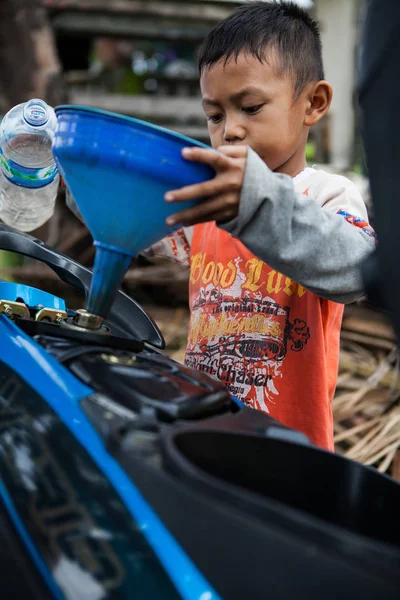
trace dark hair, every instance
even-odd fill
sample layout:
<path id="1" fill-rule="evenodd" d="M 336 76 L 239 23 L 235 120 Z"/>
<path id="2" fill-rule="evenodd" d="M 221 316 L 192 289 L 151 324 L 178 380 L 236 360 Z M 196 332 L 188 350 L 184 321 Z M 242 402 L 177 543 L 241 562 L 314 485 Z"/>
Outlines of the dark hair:
<path id="1" fill-rule="evenodd" d="M 225 63 L 233 56 L 236 61 L 240 53 L 247 52 L 253 55 L 261 62 L 266 60 L 266 52 L 270 47 L 277 51 L 280 61 L 280 70 L 282 74 L 287 73 L 293 76 L 295 83 L 294 88 L 296 98 L 308 83 L 324 79 L 324 71 L 322 55 L 322 48 L 318 24 L 310 16 L 307 11 L 290 1 L 279 2 L 275 0 L 271 2 L 259 1 L 251 1 L 240 7 L 230 16 L 221 22 L 208 34 L 199 51 L 198 63 L 200 74 L 209 67 L 223 59 Z"/>

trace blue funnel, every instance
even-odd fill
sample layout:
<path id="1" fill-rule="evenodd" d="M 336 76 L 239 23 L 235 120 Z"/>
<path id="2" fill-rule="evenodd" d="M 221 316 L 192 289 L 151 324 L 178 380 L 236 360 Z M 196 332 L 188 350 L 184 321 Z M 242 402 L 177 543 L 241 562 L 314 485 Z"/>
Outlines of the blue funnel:
<path id="1" fill-rule="evenodd" d="M 213 170 L 203 164 L 186 162 L 181 156 L 181 149 L 186 146 L 208 147 L 191 139 L 150 124 L 110 112 L 75 106 L 61 106 L 56 109 L 58 125 L 53 145 L 53 151 L 61 173 L 73 196 L 92 235 L 96 248 L 96 255 L 91 287 L 87 301 L 87 311 L 106 317 L 132 258 L 138 253 L 178 228 L 166 226 L 165 220 L 168 216 L 197 202 L 171 205 L 164 201 L 164 195 L 167 191 L 209 179 L 214 176 Z"/>

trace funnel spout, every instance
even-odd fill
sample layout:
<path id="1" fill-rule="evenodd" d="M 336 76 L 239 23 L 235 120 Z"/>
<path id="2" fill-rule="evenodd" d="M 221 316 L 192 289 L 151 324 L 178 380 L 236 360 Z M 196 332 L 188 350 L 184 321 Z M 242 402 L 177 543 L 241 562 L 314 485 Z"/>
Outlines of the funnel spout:
<path id="1" fill-rule="evenodd" d="M 94 314 L 106 318 L 113 303 L 118 290 L 120 287 L 132 260 L 132 256 L 122 252 L 116 247 L 96 241 L 94 244 L 96 247 L 96 252 L 92 279 L 89 293 L 86 304 L 86 309 L 88 313 Z"/>

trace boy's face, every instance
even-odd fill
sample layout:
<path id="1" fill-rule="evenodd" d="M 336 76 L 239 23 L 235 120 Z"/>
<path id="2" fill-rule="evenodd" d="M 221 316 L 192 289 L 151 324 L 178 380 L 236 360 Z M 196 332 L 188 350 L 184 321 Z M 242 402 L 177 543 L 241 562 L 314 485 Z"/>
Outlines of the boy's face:
<path id="1" fill-rule="evenodd" d="M 303 92 L 298 100 L 294 100 L 294 81 L 288 74 L 280 77 L 275 56 L 271 52 L 267 62 L 261 63 L 257 58 L 247 54 L 239 54 L 237 61 L 232 57 L 226 64 L 222 61 L 205 70 L 202 74 L 200 82 L 204 109 L 207 116 L 209 132 L 213 148 L 225 145 L 248 145 L 261 157 L 271 170 L 296 175 L 305 165 L 305 146 L 309 128 L 305 125 L 306 103 L 306 92 Z"/>

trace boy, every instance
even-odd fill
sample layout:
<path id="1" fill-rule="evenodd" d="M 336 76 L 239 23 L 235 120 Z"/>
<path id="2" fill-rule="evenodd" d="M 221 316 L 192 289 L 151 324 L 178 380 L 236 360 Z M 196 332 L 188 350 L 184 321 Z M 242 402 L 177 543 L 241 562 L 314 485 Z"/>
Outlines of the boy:
<path id="1" fill-rule="evenodd" d="M 309 131 L 328 111 L 332 96 L 331 86 L 325 81 L 318 27 L 308 14 L 290 2 L 249 2 L 210 32 L 201 49 L 199 59 L 201 91 L 212 145 L 218 152 L 199 148 L 185 149 L 182 154 L 186 159 L 207 163 L 215 169 L 217 175 L 211 181 L 169 192 L 164 199 L 170 203 L 202 197 L 206 199 L 194 208 L 176 213 L 168 222 L 183 224 L 183 228 L 152 248 L 153 255 L 169 256 L 190 266 L 190 302 L 191 314 L 186 359 L 187 365 L 209 373 L 225 383 L 233 395 L 252 407 L 266 412 L 288 426 L 302 431 L 317 445 L 333 451 L 333 428 L 331 406 L 337 376 L 340 329 L 344 304 L 363 296 L 358 264 L 375 248 L 374 234 L 368 223 L 365 205 L 353 184 L 343 177 L 308 168 L 305 159 L 305 146 Z"/>

